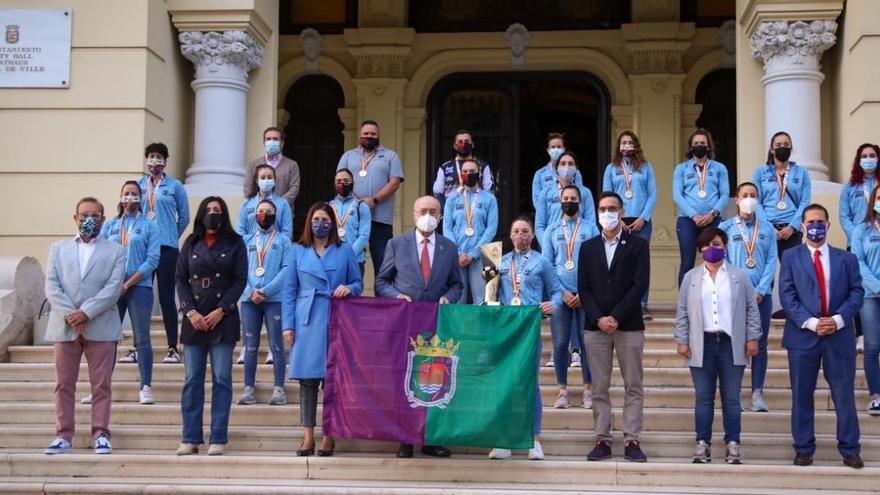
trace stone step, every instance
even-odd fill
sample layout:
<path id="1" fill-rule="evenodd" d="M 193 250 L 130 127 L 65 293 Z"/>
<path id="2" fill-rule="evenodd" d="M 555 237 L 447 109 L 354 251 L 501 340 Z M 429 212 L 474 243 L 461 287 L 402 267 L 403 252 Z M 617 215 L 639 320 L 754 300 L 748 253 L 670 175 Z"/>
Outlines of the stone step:
<path id="1" fill-rule="evenodd" d="M 0 402 L 52 402 L 55 384 L 51 382 L 0 382 Z M 693 389 L 684 387 L 647 387 L 645 391 L 644 407 L 653 408 L 670 408 L 689 409 L 693 407 L 694 401 Z M 182 386 L 182 381 L 177 383 L 161 382 L 153 384 L 153 396 L 158 403 L 179 403 Z M 791 403 L 791 391 L 786 389 L 767 389 L 764 395 L 765 401 L 770 409 L 776 411 L 789 411 Z M 139 401 L 139 385 L 135 382 L 114 382 L 113 387 L 113 403 L 135 402 Z M 817 389 L 815 395 L 815 406 L 817 410 L 834 410 L 829 389 Z M 258 382 L 256 388 L 257 402 L 266 403 L 271 396 L 273 385 Z M 542 398 L 544 406 L 552 406 L 557 396 L 556 386 L 541 386 Z M 285 386 L 288 402 L 299 403 L 299 386 L 295 383 L 287 382 Z M 624 396 L 623 387 L 613 386 L 611 390 L 611 399 L 614 405 L 622 405 Z M 579 406 L 583 387 L 572 384 L 569 388 L 573 406 Z M 88 382 L 78 382 L 77 387 L 77 399 L 86 395 L 91 391 Z M 237 399 L 243 387 L 242 383 L 234 383 L 233 400 Z M 750 402 L 750 392 L 744 389 L 742 393 L 743 404 L 747 406 Z M 206 401 L 211 402 L 211 385 L 209 381 L 206 385 Z M 860 395 L 858 401 L 860 409 L 867 404 L 867 398 Z"/>
<path id="2" fill-rule="evenodd" d="M 179 426 L 181 422 L 180 405 L 175 403 L 159 403 L 152 405 L 129 403 L 113 403 L 112 426 Z M 234 426 L 271 427 L 299 427 L 300 405 L 272 406 L 263 403 L 246 406 L 233 405 L 233 412 L 230 417 L 230 424 Z M 4 417 L 2 426 L 11 427 L 18 425 L 50 425 L 55 421 L 54 405 L 50 403 L 0 403 L 0 417 Z M 567 409 L 555 409 L 548 406 L 543 409 L 542 427 L 544 431 L 572 430 L 577 431 L 593 431 L 593 413 L 578 407 Z M 672 431 L 691 432 L 694 426 L 692 409 L 674 409 L 648 408 L 644 411 L 644 431 Z M 786 411 L 775 411 L 760 413 L 745 411 L 742 417 L 742 431 L 753 433 L 783 433 L 790 430 L 790 413 Z M 859 413 L 861 434 L 866 437 L 880 437 L 880 417 L 869 416 L 864 410 Z M 834 413 L 830 411 L 816 411 L 816 433 L 834 435 L 836 426 Z M 88 430 L 90 406 L 77 404 L 76 409 L 78 425 Z M 614 407 L 611 427 L 616 430 L 622 430 L 622 408 Z M 716 432 L 723 432 L 721 412 L 716 410 L 714 426 Z M 210 422 L 210 414 L 207 408 L 204 415 L 205 425 Z M 322 412 L 322 406 L 318 405 L 319 425 Z"/>
<path id="3" fill-rule="evenodd" d="M 37 363 L 10 363 L 0 364 L 0 382 L 16 381 L 21 382 L 55 382 L 55 364 L 39 362 Z M 689 368 L 649 368 L 645 371 L 644 386 L 692 387 L 693 384 Z M 153 365 L 153 382 L 178 382 L 183 379 L 185 371 L 182 365 L 157 364 Z M 790 388 L 789 373 L 787 369 L 768 369 L 765 388 Z M 117 382 L 139 381 L 139 370 L 137 365 L 118 363 L 114 369 L 113 380 Z M 258 364 L 256 379 L 258 383 L 274 383 L 273 365 Z M 541 385 L 556 385 L 555 368 L 545 366 L 540 369 Z M 583 384 L 581 368 L 571 368 L 567 369 L 568 384 Z M 856 390 L 862 390 L 867 388 L 866 376 L 862 370 L 856 370 Z M 244 365 L 233 365 L 233 377 L 235 382 L 243 382 Z M 615 367 L 612 376 L 612 385 L 624 385 L 619 369 Z M 82 362 L 80 369 L 79 380 L 88 381 L 88 363 Z M 750 386 L 751 370 L 746 369 L 743 382 L 744 386 Z M 827 383 L 823 380 L 818 380 L 818 388 L 828 388 Z M 210 378 L 210 364 L 208 374 Z"/>
<path id="4" fill-rule="evenodd" d="M 564 484 L 636 485 L 650 488 L 668 486 L 722 486 L 739 493 L 738 487 L 813 490 L 862 490 L 875 493 L 880 468 L 873 461 L 863 470 L 846 469 L 835 457 L 809 468 L 795 467 L 786 459 L 770 463 L 754 462 L 736 466 L 719 463 L 695 465 L 688 461 L 690 455 L 667 459 L 656 456 L 649 463 L 629 463 L 618 459 L 595 463 L 583 461 L 583 456 L 552 458 L 539 462 L 524 461 L 524 455 L 507 462 L 491 461 L 480 455 L 461 455 L 448 459 L 423 458 L 397 459 L 389 454 L 357 455 L 343 454 L 328 458 L 298 458 L 289 451 L 252 455 L 233 451 L 230 444 L 229 454 L 216 458 L 200 455 L 180 458 L 170 454 L 174 449 L 126 452 L 123 448 L 108 456 L 98 456 L 86 451 L 51 457 L 31 452 L 0 453 L 0 468 L 8 475 L 39 477 L 154 477 L 160 472 L 162 481 L 191 477 L 195 474 L 220 480 L 256 476 L 264 479 L 281 481 L 290 479 L 434 482 L 506 483 L 531 484 L 548 480 Z M 830 450 L 823 445 L 821 451 Z"/>

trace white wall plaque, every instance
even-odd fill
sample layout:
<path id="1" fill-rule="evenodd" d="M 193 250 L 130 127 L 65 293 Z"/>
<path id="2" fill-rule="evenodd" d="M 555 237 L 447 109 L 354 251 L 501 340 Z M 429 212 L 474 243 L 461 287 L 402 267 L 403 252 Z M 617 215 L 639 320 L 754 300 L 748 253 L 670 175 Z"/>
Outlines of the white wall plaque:
<path id="1" fill-rule="evenodd" d="M 50 9 L 4 10 L 0 9 L 0 29 L 5 33 L 0 42 L 0 88 L 68 88 L 70 81 L 71 25 L 72 9 Z"/>

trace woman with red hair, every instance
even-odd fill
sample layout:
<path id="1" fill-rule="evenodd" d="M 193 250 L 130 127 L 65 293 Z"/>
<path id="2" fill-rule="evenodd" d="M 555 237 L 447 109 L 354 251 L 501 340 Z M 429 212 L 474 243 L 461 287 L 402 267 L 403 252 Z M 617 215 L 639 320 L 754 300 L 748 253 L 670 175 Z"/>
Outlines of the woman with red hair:
<path id="1" fill-rule="evenodd" d="M 849 182 L 843 188 L 840 195 L 839 216 L 840 222 L 847 236 L 847 242 L 848 248 L 852 243 L 852 234 L 858 226 L 866 221 L 871 193 L 878 181 L 877 165 L 880 154 L 880 147 L 874 144 L 864 143 L 858 147 L 854 158 Z"/>

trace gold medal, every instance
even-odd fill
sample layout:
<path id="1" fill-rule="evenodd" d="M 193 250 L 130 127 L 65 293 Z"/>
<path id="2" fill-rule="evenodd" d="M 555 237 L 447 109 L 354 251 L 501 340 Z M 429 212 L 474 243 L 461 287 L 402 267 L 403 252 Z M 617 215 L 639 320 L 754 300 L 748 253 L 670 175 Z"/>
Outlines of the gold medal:
<path id="1" fill-rule="evenodd" d="M 338 228 L 338 232 L 337 230 L 338 235 L 340 238 L 344 238 L 346 234 L 346 232 L 344 228 Z"/>
<path id="2" fill-rule="evenodd" d="M 521 299 L 517 296 L 516 296 L 512 298 L 511 303 L 512 306 L 519 306 L 522 304 Z"/>
<path id="3" fill-rule="evenodd" d="M 255 275 L 258 277 L 263 277 L 265 274 L 265 269 L 262 267 L 258 267 L 255 271 Z"/>
<path id="4" fill-rule="evenodd" d="M 702 199 L 706 198 L 707 196 L 707 192 L 704 190 L 700 190 L 698 193 L 698 197 Z"/>
<path id="5" fill-rule="evenodd" d="M 473 228 L 467 227 L 464 232 L 466 236 L 470 237 L 474 235 L 475 233 L 475 232 Z"/>
<path id="6" fill-rule="evenodd" d="M 156 215 L 154 211 L 150 211 L 147 215 L 147 218 L 151 220 L 155 219 Z"/>
<path id="7" fill-rule="evenodd" d="M 780 210 L 784 210 L 788 207 L 786 202 L 785 201 L 781 201 L 777 203 L 777 208 Z"/>
<path id="8" fill-rule="evenodd" d="M 752 258 L 749 258 L 746 263 L 746 266 L 751 269 L 755 268 L 757 265 L 756 261 Z"/>
<path id="9" fill-rule="evenodd" d="M 565 262 L 564 267 L 565 269 L 570 271 L 574 269 L 575 267 L 575 263 L 571 260 Z"/>
<path id="10" fill-rule="evenodd" d="M 625 197 L 628 199 L 632 199 L 634 196 L 633 192 L 630 190 L 628 190 L 627 192 L 626 190 Z"/>

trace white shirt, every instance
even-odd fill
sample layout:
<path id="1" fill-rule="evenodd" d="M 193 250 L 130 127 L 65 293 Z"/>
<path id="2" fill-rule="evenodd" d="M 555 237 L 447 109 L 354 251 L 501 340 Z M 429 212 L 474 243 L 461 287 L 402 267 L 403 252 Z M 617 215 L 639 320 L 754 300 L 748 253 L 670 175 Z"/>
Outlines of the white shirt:
<path id="1" fill-rule="evenodd" d="M 603 230 L 602 235 L 604 243 L 607 267 L 610 269 L 617 247 L 620 242 L 621 237 L 622 233 L 622 227 L 616 236 L 612 239 L 608 239 Z"/>
<path id="2" fill-rule="evenodd" d="M 435 232 L 432 232 L 428 238 L 428 245 L 429 261 L 431 266 L 433 267 L 434 254 L 436 243 L 436 237 Z M 426 239 L 417 229 L 415 237 L 416 241 L 416 245 L 419 261 L 421 263 L 422 252 L 423 248 L 423 240 Z"/>
<path id="3" fill-rule="evenodd" d="M 826 300 L 830 304 L 830 287 L 831 279 L 830 256 L 830 251 L 827 243 L 823 243 L 819 248 L 815 248 L 807 244 L 810 256 L 810 263 L 813 267 L 816 250 L 820 252 L 820 261 L 822 264 L 824 274 L 825 284 L 824 283 Z M 816 332 L 819 319 L 814 317 L 806 320 L 801 327 Z M 832 316 L 837 326 L 838 330 L 844 327 L 845 323 L 839 313 Z"/>
<path id="4" fill-rule="evenodd" d="M 723 332 L 732 337 L 732 326 L 733 322 L 732 309 L 733 301 L 730 280 L 725 261 L 718 270 L 713 280 L 710 272 L 704 264 L 702 270 L 701 304 L 703 319 L 703 331 L 712 333 Z"/>
<path id="5" fill-rule="evenodd" d="M 92 239 L 91 242 L 86 242 L 78 235 L 75 239 L 78 250 L 78 259 L 81 279 L 84 277 L 88 264 L 95 250 L 96 243 L 96 239 Z"/>

